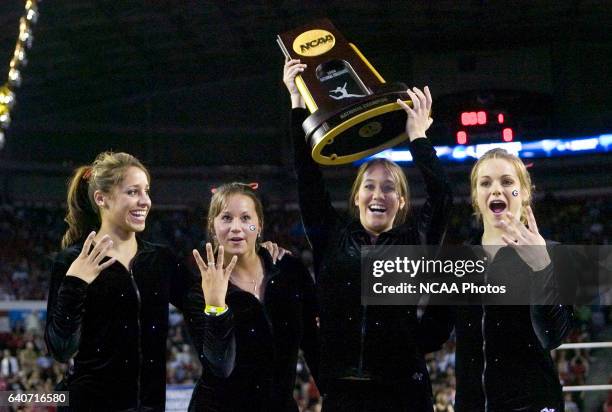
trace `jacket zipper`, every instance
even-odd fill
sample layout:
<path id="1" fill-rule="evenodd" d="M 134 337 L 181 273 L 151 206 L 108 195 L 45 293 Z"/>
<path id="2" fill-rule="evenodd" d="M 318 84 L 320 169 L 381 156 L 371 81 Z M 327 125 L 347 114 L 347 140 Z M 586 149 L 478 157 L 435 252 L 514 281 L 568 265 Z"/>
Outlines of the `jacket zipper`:
<path id="1" fill-rule="evenodd" d="M 141 408 L 141 380 L 143 359 L 142 348 L 142 337 L 141 314 L 141 309 L 142 305 L 141 296 L 136 282 L 133 273 L 133 267 L 130 267 L 130 276 L 133 288 L 135 292 L 137 300 L 137 326 L 138 336 L 137 340 L 138 350 L 138 364 L 137 387 L 137 410 L 139 411 Z"/>
<path id="2" fill-rule="evenodd" d="M 486 330 L 485 326 L 486 320 L 486 307 L 483 303 L 482 308 L 481 327 L 481 331 L 483 342 L 482 348 L 483 360 L 483 366 L 482 377 L 481 381 L 484 398 L 485 405 L 485 412 L 489 411 L 488 410 L 488 401 L 486 389 L 486 384 L 485 377 L 487 364 L 486 347 Z M 489 269 L 488 266 L 484 274 L 484 281 L 487 282 L 488 280 L 488 273 Z"/>
<path id="3" fill-rule="evenodd" d="M 367 305 L 361 305 L 361 317 L 360 340 L 360 345 L 358 362 L 357 369 L 357 377 L 361 378 L 365 377 L 364 368 L 365 339 L 367 331 Z M 366 241 L 363 243 L 366 245 L 370 245 L 372 244 L 369 237 L 366 236 Z M 377 241 L 375 244 L 379 243 Z"/>
<path id="4" fill-rule="evenodd" d="M 483 305 L 482 308 L 483 311 L 481 321 L 481 330 L 483 341 L 482 351 L 483 355 L 483 367 L 481 383 L 482 381 L 482 388 L 484 396 L 485 406 L 485 412 L 488 411 L 488 402 L 486 389 L 485 378 L 487 364 L 486 349 L 485 327 L 486 317 L 485 305 Z"/>
<path id="5" fill-rule="evenodd" d="M 360 350 L 358 362 L 357 377 L 364 377 L 364 354 L 365 338 L 367 330 L 367 305 L 362 305 L 361 309 L 361 327 L 360 346 Z"/>

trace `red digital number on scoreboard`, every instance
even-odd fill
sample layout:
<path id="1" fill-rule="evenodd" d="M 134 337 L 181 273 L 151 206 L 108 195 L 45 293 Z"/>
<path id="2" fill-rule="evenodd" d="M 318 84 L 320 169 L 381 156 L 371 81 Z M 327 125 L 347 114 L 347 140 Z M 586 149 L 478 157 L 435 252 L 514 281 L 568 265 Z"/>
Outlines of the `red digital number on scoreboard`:
<path id="1" fill-rule="evenodd" d="M 494 127 L 498 125 L 504 125 L 506 121 L 504 113 L 497 112 L 495 113 L 488 113 L 484 110 L 477 110 L 473 111 L 460 112 L 460 124 L 466 129 L 458 130 L 456 134 L 456 142 L 460 145 L 464 145 L 468 143 L 468 129 L 473 126 L 477 127 L 480 126 L 485 126 Z M 501 130 L 500 137 L 503 142 L 512 142 L 514 138 L 514 133 L 511 127 L 506 127 Z M 489 118 L 498 120 L 496 124 L 494 120 L 489 125 Z"/>

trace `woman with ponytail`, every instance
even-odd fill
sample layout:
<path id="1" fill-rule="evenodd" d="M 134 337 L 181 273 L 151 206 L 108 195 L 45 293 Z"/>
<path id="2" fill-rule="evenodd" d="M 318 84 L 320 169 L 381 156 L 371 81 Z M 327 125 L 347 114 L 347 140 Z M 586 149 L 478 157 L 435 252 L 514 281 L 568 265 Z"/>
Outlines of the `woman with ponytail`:
<path id="1" fill-rule="evenodd" d="M 145 229 L 145 221 L 151 207 L 149 192 L 150 177 L 146 168 L 134 157 L 125 153 L 104 152 L 99 155 L 92 165 L 77 169 L 70 183 L 67 201 L 68 211 L 66 218 L 69 228 L 62 239 L 62 249 L 54 260 L 49 293 L 45 337 L 50 352 L 59 362 L 74 362 L 60 387 L 69 391 L 69 411 L 107 411 L 130 410 L 163 411 L 165 407 L 165 355 L 168 324 L 168 303 L 187 311 L 186 303 L 196 299 L 186 299 L 192 286 L 200 287 L 167 248 L 146 242 L 135 236 Z"/>

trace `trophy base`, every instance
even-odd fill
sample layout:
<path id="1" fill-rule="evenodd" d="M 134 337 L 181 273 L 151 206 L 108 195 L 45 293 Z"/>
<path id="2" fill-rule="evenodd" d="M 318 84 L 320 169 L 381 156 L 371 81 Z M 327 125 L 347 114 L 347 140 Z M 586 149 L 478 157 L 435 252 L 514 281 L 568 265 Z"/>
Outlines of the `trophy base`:
<path id="1" fill-rule="evenodd" d="M 335 113 L 319 109 L 304 121 L 303 126 L 306 136 L 306 141 L 312 149 L 312 157 L 318 163 L 325 165 L 339 165 L 353 162 L 399 144 L 409 138 L 405 133 L 406 113 L 396 100 L 400 99 L 411 105 L 412 104 L 406 92 L 407 87 L 399 82 L 391 85 L 385 83 L 373 94 L 357 100 L 352 104 Z"/>

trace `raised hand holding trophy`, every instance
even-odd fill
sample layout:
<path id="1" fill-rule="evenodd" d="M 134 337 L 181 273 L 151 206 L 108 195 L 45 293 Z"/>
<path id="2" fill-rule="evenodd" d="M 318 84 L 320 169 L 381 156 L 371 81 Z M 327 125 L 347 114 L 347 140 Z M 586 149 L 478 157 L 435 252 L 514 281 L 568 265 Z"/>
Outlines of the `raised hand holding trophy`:
<path id="1" fill-rule="evenodd" d="M 398 144 L 408 138 L 405 132 L 406 113 L 395 100 L 399 99 L 412 104 L 406 92 L 407 87 L 402 83 L 388 84 L 357 48 L 346 40 L 328 19 L 322 19 L 303 27 L 286 32 L 277 37 L 277 42 L 286 57 L 290 59 L 299 59 L 309 67 L 295 78 L 296 84 L 311 114 L 303 124 L 307 142 L 312 149 L 312 158 L 319 163 L 326 165 L 338 165 L 352 162 L 371 155 Z"/>

